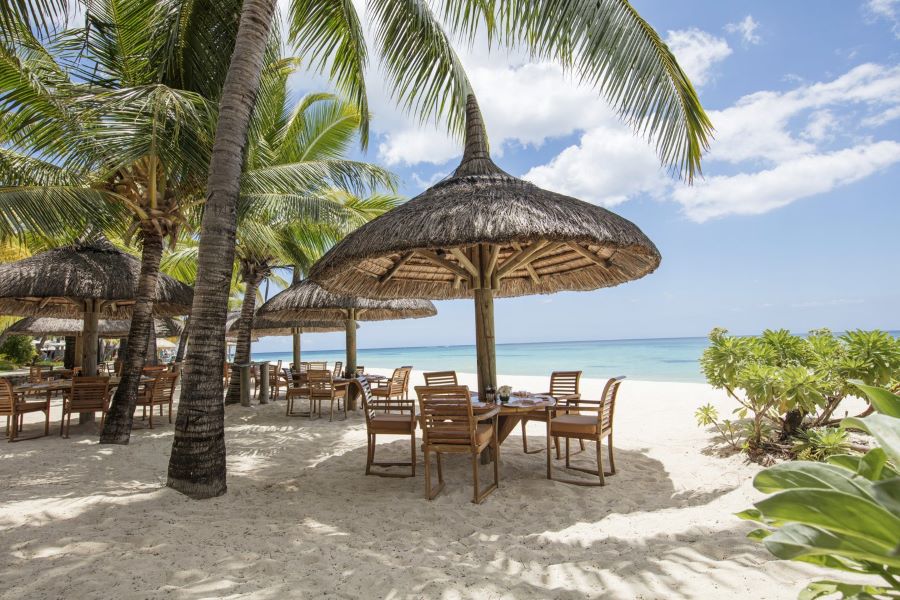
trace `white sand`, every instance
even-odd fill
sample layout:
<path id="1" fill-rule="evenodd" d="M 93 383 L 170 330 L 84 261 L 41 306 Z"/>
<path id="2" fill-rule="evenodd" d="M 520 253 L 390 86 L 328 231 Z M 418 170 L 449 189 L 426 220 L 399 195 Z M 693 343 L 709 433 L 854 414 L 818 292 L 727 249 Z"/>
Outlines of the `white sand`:
<path id="1" fill-rule="evenodd" d="M 227 417 L 229 492 L 221 498 L 195 502 L 163 487 L 173 427 L 136 431 L 128 447 L 99 446 L 95 437 L 82 432 L 67 440 L 51 437 L 0 446 L 0 598 L 165 598 L 243 597 L 265 599 L 293 597 L 362 598 L 794 598 L 806 582 L 819 574 L 814 569 L 772 559 L 762 548 L 744 537 L 753 526 L 732 516 L 758 498 L 749 481 L 758 468 L 735 456 L 723 458 L 708 449 L 713 435 L 696 427 L 693 414 L 698 405 L 710 401 L 730 413 L 730 401 L 704 385 L 626 382 L 620 394 L 615 423 L 618 473 L 603 488 L 586 488 L 545 480 L 543 454 L 523 455 L 518 430 L 502 445 L 500 489 L 479 506 L 471 504 L 470 466 L 463 456 L 445 460 L 447 487 L 436 501 L 425 501 L 421 463 L 416 479 L 364 477 L 365 437 L 361 412 L 343 423 L 283 417 L 284 402 L 253 408 L 229 407 Z M 544 377 L 501 377 L 499 383 L 542 392 L 549 382 Z M 408 442 L 383 438 L 378 457 L 407 457 Z M 598 397 L 603 381 L 585 381 L 585 397 Z M 528 428 L 536 448 L 544 446 L 541 424 Z M 463 376 L 463 382 L 474 386 L 474 376 Z"/>

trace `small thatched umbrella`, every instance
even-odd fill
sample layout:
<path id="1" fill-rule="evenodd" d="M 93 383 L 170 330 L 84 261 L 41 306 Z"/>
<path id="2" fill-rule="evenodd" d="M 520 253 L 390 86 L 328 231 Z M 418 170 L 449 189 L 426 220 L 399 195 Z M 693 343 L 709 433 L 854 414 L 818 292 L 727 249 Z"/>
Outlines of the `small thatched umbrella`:
<path id="1" fill-rule="evenodd" d="M 255 342 L 260 337 L 272 336 L 276 337 L 294 335 L 300 336 L 304 333 L 324 333 L 344 331 L 346 327 L 342 321 L 307 320 L 300 319 L 283 322 L 257 315 L 253 321 L 251 330 Z M 240 317 L 239 310 L 229 313 L 226 325 L 226 339 L 233 340 L 237 337 L 238 321 Z M 293 360 L 295 364 L 300 362 L 300 348 L 296 345 Z"/>
<path id="2" fill-rule="evenodd" d="M 0 265 L 0 314 L 78 318 L 83 320 L 83 352 L 82 367 L 85 374 L 96 374 L 98 328 L 100 319 L 128 319 L 136 295 L 141 261 L 114 247 L 105 239 L 57 248 L 17 261 Z M 190 313 L 193 292 L 190 287 L 170 277 L 159 274 L 154 312 L 158 315 L 167 316 Z"/>
<path id="3" fill-rule="evenodd" d="M 49 317 L 27 317 L 18 321 L 9 327 L 5 332 L 13 335 L 54 336 L 82 336 L 83 320 Z M 117 320 L 101 319 L 98 323 L 98 338 L 124 338 L 129 335 L 130 327 L 130 320 Z M 180 335 L 184 326 L 173 318 L 156 318 L 155 323 L 155 330 L 157 337 L 174 337 Z"/>
<path id="4" fill-rule="evenodd" d="M 479 392 L 496 385 L 493 298 L 550 293 L 565 290 L 589 290 L 616 285 L 648 275 L 658 267 L 661 257 L 655 246 L 633 223 L 601 207 L 543 189 L 505 173 L 490 158 L 480 111 L 473 95 L 467 101 L 465 149 L 461 164 L 451 176 L 397 208 L 356 229 L 328 252 L 312 269 L 309 276 L 334 292 L 380 298 L 475 299 Z"/>
<path id="5" fill-rule="evenodd" d="M 302 319 L 343 322 L 346 336 L 346 372 L 352 376 L 356 369 L 356 339 L 357 321 L 372 321 L 427 317 L 434 316 L 437 312 L 433 304 L 425 300 L 396 299 L 392 300 L 374 300 L 361 297 L 336 295 L 323 289 L 317 284 L 309 280 L 304 280 L 292 285 L 270 299 L 257 310 L 257 319 L 262 318 L 288 323 Z"/>

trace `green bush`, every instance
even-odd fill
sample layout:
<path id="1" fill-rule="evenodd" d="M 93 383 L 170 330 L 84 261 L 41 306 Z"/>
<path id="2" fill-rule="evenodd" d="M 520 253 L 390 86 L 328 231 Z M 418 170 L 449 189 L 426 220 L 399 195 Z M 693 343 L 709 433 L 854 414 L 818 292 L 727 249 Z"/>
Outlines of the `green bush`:
<path id="1" fill-rule="evenodd" d="M 32 343 L 33 338 L 26 336 L 11 335 L 0 346 L 0 356 L 4 357 L 10 362 L 20 365 L 28 364 L 38 355 Z"/>
<path id="2" fill-rule="evenodd" d="M 876 413 L 864 418 L 850 418 L 842 420 L 841 427 L 859 429 L 869 432 L 880 445 L 863 455 L 833 455 L 826 464 L 802 461 L 783 463 L 760 472 L 754 479 L 754 487 L 771 495 L 737 516 L 766 525 L 750 533 L 750 537 L 762 542 L 772 554 L 781 559 L 800 561 L 838 570 L 879 577 L 883 584 L 861 584 L 827 580 L 813 582 L 800 593 L 800 599 L 810 600 L 836 594 L 845 599 L 900 598 L 900 475 L 896 472 L 900 461 L 900 398 L 884 389 L 865 385 L 856 380 L 855 385 L 865 393 Z"/>
<path id="3" fill-rule="evenodd" d="M 701 366 L 709 384 L 718 389 L 723 389 L 741 405 L 734 412 L 743 422 L 744 447 L 753 455 L 774 449 L 785 452 L 790 450 L 789 440 L 805 428 L 832 424 L 832 416 L 844 398 L 856 391 L 846 381 L 856 378 L 869 385 L 886 386 L 900 374 L 900 340 L 882 331 L 853 331 L 836 338 L 828 329 L 814 330 L 806 337 L 795 336 L 784 330 L 766 330 L 760 337 L 734 337 L 723 329 L 715 329 L 709 334 L 710 346 L 702 353 Z"/>

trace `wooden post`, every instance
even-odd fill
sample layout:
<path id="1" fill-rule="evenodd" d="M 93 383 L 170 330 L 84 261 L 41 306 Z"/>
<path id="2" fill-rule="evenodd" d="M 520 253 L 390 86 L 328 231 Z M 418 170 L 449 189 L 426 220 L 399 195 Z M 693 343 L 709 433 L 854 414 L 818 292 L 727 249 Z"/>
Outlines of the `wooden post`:
<path id="1" fill-rule="evenodd" d="M 346 345 L 345 370 L 345 375 L 349 378 L 355 377 L 356 370 L 357 348 L 357 341 L 356 312 L 354 308 L 347 311 L 347 318 L 345 321 Z M 347 409 L 355 411 L 357 398 L 357 386 L 349 384 L 346 394 Z"/>
<path id="2" fill-rule="evenodd" d="M 261 362 L 259 365 L 259 393 L 258 398 L 259 404 L 268 404 L 270 396 L 269 367 L 269 362 Z"/>
<path id="3" fill-rule="evenodd" d="M 250 379 L 250 370 L 251 366 L 248 364 L 239 365 L 240 381 L 240 402 L 242 406 L 247 407 L 251 406 L 249 393 Z"/>
<path id="4" fill-rule="evenodd" d="M 476 345 L 478 372 L 478 389 L 480 398 L 484 400 L 485 388 L 492 387 L 496 393 L 496 364 L 492 278 L 489 269 L 489 265 L 491 252 L 488 245 L 483 244 L 476 247 L 473 254 L 474 262 L 479 270 L 479 276 L 473 278 L 474 288 L 476 336 Z"/>
<path id="5" fill-rule="evenodd" d="M 89 376 L 97 376 L 97 353 L 99 333 L 99 300 L 90 299 L 85 301 L 85 309 L 83 323 L 82 344 L 82 359 L 81 363 L 82 371 L 82 375 Z M 94 421 L 94 413 L 79 413 L 79 423 L 86 423 Z"/>
<path id="6" fill-rule="evenodd" d="M 300 328 L 292 328 L 293 363 L 295 368 L 299 373 L 301 358 L 301 336 L 302 334 Z"/>
<path id="7" fill-rule="evenodd" d="M 75 346 L 73 367 L 82 367 L 83 361 L 84 348 L 83 339 L 84 341 L 83 334 L 77 334 L 75 337 L 75 341 L 74 348 Z"/>

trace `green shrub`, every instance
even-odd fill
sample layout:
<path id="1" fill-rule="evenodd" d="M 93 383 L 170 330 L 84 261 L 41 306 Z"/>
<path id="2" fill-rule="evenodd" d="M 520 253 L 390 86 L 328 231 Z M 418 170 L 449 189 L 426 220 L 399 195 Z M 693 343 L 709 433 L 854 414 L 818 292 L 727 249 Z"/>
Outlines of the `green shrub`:
<path id="1" fill-rule="evenodd" d="M 18 365 L 28 364 L 38 355 L 32 343 L 33 338 L 26 336 L 11 335 L 0 346 L 0 356 L 4 357 L 9 361 Z"/>
<path id="2" fill-rule="evenodd" d="M 718 389 L 723 389 L 741 405 L 734 412 L 747 420 L 745 447 L 753 456 L 772 449 L 787 451 L 790 446 L 786 444 L 805 427 L 815 427 L 832 424 L 832 416 L 844 398 L 856 391 L 847 383 L 848 379 L 857 379 L 869 385 L 885 386 L 900 374 L 900 340 L 882 331 L 853 331 L 836 338 L 827 328 L 813 331 L 805 338 L 793 335 L 785 330 L 767 330 L 759 337 L 732 337 L 723 329 L 715 329 L 709 334 L 710 346 L 702 353 L 701 366 L 709 384 Z"/>
<path id="3" fill-rule="evenodd" d="M 798 439 L 794 444 L 793 451 L 798 459 L 822 462 L 834 455 L 845 454 L 850 450 L 847 430 L 835 427 L 823 427 L 806 431 L 799 434 Z"/>
<path id="4" fill-rule="evenodd" d="M 836 594 L 843 598 L 900 598 L 900 476 L 897 471 L 900 460 L 900 398 L 884 389 L 865 385 L 856 380 L 855 385 L 865 393 L 876 413 L 864 418 L 849 418 L 842 421 L 841 428 L 854 428 L 869 432 L 880 445 L 863 455 L 832 455 L 826 464 L 802 461 L 783 463 L 760 472 L 754 479 L 754 486 L 769 496 L 737 516 L 766 525 L 750 533 L 750 537 L 759 541 L 777 558 L 804 562 L 842 571 L 879 577 L 884 582 L 878 585 L 825 580 L 810 583 L 800 595 L 801 600 L 810 600 Z"/>

